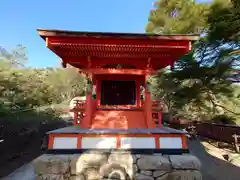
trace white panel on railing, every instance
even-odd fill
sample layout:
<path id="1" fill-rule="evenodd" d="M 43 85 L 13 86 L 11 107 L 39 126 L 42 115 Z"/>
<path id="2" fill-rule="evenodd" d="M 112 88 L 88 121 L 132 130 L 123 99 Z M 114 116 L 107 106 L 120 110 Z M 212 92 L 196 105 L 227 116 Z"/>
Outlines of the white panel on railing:
<path id="1" fill-rule="evenodd" d="M 83 137 L 81 141 L 81 148 L 84 149 L 107 149 L 116 148 L 117 146 L 117 138 L 115 137 Z"/>
<path id="2" fill-rule="evenodd" d="M 182 141 L 181 137 L 161 137 L 159 138 L 160 144 L 160 149 L 182 149 Z"/>
<path id="3" fill-rule="evenodd" d="M 131 149 L 129 148 L 136 149 L 155 149 L 156 147 L 155 142 L 155 138 L 149 137 L 137 138 L 139 137 L 122 137 L 120 141 L 120 145 L 121 149 Z"/>
<path id="4" fill-rule="evenodd" d="M 77 147 L 77 137 L 54 137 L 53 145 L 53 149 L 76 149 Z"/>

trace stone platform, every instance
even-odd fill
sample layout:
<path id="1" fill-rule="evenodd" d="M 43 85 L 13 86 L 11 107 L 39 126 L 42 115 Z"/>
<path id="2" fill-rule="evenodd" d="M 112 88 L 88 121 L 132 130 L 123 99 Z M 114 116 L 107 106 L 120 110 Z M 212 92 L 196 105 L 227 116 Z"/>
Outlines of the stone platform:
<path id="1" fill-rule="evenodd" d="M 150 155 L 142 154 L 133 154 L 128 151 L 118 151 L 104 152 L 94 151 L 90 151 L 79 154 L 69 155 L 63 154 L 65 155 L 44 154 L 33 161 L 33 165 L 35 170 L 37 180 L 132 180 L 130 179 L 139 180 L 203 180 L 200 171 L 200 162 L 196 157 L 189 154 L 175 155 L 164 155 L 156 153 Z"/>

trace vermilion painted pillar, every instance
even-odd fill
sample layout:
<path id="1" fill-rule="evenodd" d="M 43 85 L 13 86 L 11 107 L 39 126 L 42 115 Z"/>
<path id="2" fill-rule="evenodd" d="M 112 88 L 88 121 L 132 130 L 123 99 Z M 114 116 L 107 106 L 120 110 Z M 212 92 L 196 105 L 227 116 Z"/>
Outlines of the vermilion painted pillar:
<path id="1" fill-rule="evenodd" d="M 86 115 L 82 121 L 80 123 L 80 127 L 83 128 L 89 128 L 91 127 L 92 111 L 92 90 L 87 94 L 86 101 Z"/>
<path id="2" fill-rule="evenodd" d="M 156 126 L 154 122 L 153 123 L 152 114 L 152 104 L 151 93 L 148 89 L 147 84 L 147 80 L 148 76 L 146 76 L 145 85 L 145 103 L 144 108 L 145 106 L 145 113 L 146 123 L 149 129 L 150 128 L 156 128 Z"/>
<path id="3" fill-rule="evenodd" d="M 145 111 L 146 121 L 148 128 L 155 128 L 156 126 L 154 122 L 153 123 L 152 114 L 152 105 L 151 96 L 150 92 L 146 92 L 145 95 Z"/>
<path id="4" fill-rule="evenodd" d="M 86 111 L 85 109 L 86 114 L 84 118 L 80 123 L 80 127 L 83 128 L 89 128 L 91 127 L 91 123 L 93 112 L 92 114 L 93 108 L 92 109 L 93 105 L 92 94 L 93 89 L 93 85 L 92 81 L 93 79 L 91 75 L 88 78 L 87 90 L 86 103 Z"/>
<path id="5" fill-rule="evenodd" d="M 140 105 L 140 100 L 141 102 L 140 93 L 140 84 L 139 80 L 136 80 L 136 104 L 139 109 Z"/>

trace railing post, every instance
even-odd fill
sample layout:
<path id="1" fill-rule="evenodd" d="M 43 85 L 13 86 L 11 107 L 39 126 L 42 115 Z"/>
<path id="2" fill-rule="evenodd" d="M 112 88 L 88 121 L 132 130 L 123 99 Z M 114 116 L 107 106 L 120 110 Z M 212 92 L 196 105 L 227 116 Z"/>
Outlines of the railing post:
<path id="1" fill-rule="evenodd" d="M 235 134 L 233 136 L 234 140 L 234 144 L 236 152 L 239 153 L 240 151 L 240 146 L 239 148 L 240 144 L 238 143 L 238 139 L 240 136 Z"/>
<path id="2" fill-rule="evenodd" d="M 91 127 L 92 113 L 93 110 L 92 105 L 93 104 L 92 95 L 93 88 L 92 79 L 90 78 L 88 79 L 87 90 L 86 105 L 86 115 L 80 123 L 80 126 L 83 128 L 89 128 Z"/>
<path id="3" fill-rule="evenodd" d="M 91 124 L 92 112 L 92 101 L 93 103 L 92 98 L 92 91 L 91 91 L 87 94 L 86 101 L 86 112 L 85 116 L 86 115 L 80 123 L 81 128 L 90 128 Z"/>
<path id="4" fill-rule="evenodd" d="M 144 104 L 145 112 L 145 116 L 146 120 L 147 128 L 155 128 L 156 126 L 157 125 L 153 122 L 152 115 L 152 106 L 151 91 L 151 87 L 150 83 L 147 82 L 147 79 L 145 82 L 145 106 Z"/>

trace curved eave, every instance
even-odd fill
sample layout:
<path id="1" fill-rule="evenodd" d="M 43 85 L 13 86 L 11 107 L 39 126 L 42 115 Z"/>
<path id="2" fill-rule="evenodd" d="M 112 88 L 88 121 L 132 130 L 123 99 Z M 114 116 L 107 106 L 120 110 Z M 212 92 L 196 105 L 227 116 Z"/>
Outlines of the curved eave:
<path id="1" fill-rule="evenodd" d="M 39 35 L 44 39 L 46 39 L 46 37 L 87 37 L 106 38 L 111 38 L 130 39 L 147 39 L 166 40 L 182 40 L 195 41 L 199 40 L 199 35 L 197 34 L 181 34 L 161 35 L 152 34 L 138 33 L 125 33 L 105 32 L 96 32 L 76 31 L 59 30 L 41 29 L 37 29 Z"/>
<path id="2" fill-rule="evenodd" d="M 62 59 L 64 64 L 68 63 L 78 68 L 85 68 L 92 64 L 96 63 L 98 60 L 101 65 L 103 65 L 103 59 L 111 59 L 117 60 L 113 63 L 121 63 L 125 59 L 129 59 L 133 63 L 137 64 L 142 63 L 141 68 L 146 67 L 150 67 L 153 69 L 157 69 L 162 68 L 168 65 L 171 65 L 183 55 L 187 53 L 191 48 L 191 41 L 195 41 L 199 39 L 199 35 L 157 35 L 145 34 L 129 33 L 91 32 L 71 31 L 55 30 L 37 29 L 39 34 L 46 42 L 46 46 Z"/>

